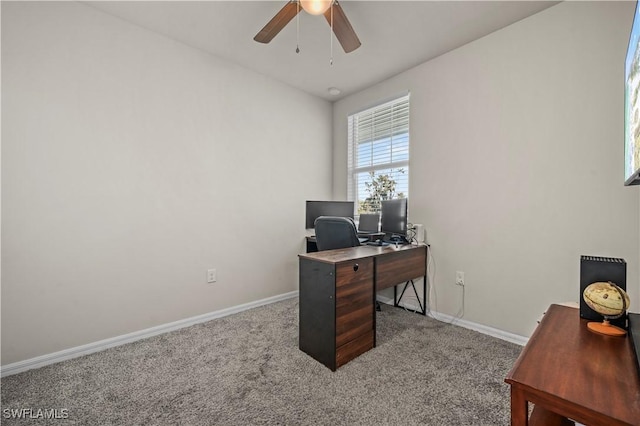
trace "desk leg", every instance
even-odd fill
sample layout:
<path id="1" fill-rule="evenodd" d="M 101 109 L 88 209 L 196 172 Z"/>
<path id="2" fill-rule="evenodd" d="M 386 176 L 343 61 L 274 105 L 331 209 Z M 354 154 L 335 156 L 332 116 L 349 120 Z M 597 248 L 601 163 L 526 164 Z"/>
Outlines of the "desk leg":
<path id="1" fill-rule="evenodd" d="M 416 289 L 414 281 L 410 280 L 406 282 L 402 291 L 399 298 L 397 298 L 397 289 L 396 291 L 397 286 L 394 286 L 394 307 L 400 307 L 399 304 L 407 288 L 411 284 L 418 303 L 419 304 L 420 312 L 422 315 L 426 316 L 426 302 L 427 304 L 426 295 L 426 275 L 425 280 L 423 286 L 423 298 L 424 304 L 421 302 Z"/>
<path id="2" fill-rule="evenodd" d="M 399 303 L 399 301 L 397 299 L 397 285 L 395 285 L 393 286 L 394 296 L 394 307 L 398 307 Z"/>
<path id="3" fill-rule="evenodd" d="M 528 426 L 528 403 L 525 397 L 523 392 L 512 385 L 511 388 L 511 426 Z"/>
<path id="4" fill-rule="evenodd" d="M 426 274 L 423 278 L 423 302 L 424 304 L 422 314 L 427 317 L 427 305 L 428 301 L 427 288 L 427 276 Z"/>

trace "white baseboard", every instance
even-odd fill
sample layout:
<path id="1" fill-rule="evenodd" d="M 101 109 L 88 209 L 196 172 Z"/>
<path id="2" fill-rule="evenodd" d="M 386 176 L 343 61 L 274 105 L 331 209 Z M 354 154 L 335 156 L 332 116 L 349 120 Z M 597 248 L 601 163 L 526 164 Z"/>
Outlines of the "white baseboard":
<path id="1" fill-rule="evenodd" d="M 0 367 L 0 378 L 37 368 L 82 356 L 150 337 L 230 315 L 257 307 L 296 297 L 300 292 L 294 291 L 209 313 L 196 316 L 123 335 L 71 348 L 6 365 Z"/>
<path id="2" fill-rule="evenodd" d="M 498 329 L 459 318 L 446 314 L 428 310 L 427 315 L 439 321 L 449 323 L 469 329 L 516 344 L 523 346 L 528 342 L 529 338 L 511 333 Z M 420 307 L 409 303 L 400 303 L 399 305 L 408 310 L 420 312 Z M 393 305 L 393 299 L 391 298 L 383 297 L 378 295 L 377 300 L 386 304 Z"/>

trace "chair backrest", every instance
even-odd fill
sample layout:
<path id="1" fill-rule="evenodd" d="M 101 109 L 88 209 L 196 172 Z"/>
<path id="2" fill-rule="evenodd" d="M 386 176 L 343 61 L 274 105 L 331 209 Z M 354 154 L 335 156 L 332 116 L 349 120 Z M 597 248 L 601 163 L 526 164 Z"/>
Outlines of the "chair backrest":
<path id="1" fill-rule="evenodd" d="M 375 233 L 379 232 L 379 228 L 380 216 L 379 214 L 360 214 L 359 218 L 358 229 L 359 232 L 366 232 Z"/>
<path id="2" fill-rule="evenodd" d="M 317 247 L 319 251 L 359 246 L 360 242 L 357 236 L 356 228 L 353 219 L 347 217 L 319 216 L 314 223 L 316 237 Z"/>

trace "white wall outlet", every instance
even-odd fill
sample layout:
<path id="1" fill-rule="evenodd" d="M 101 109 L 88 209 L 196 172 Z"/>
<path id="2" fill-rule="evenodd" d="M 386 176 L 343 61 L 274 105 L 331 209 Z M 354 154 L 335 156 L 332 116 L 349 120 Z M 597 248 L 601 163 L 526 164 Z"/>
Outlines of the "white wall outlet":
<path id="1" fill-rule="evenodd" d="M 209 269 L 207 272 L 207 282 L 209 283 L 213 283 L 217 281 L 217 273 L 216 269 Z"/>
<path id="2" fill-rule="evenodd" d="M 460 271 L 456 271 L 455 284 L 460 286 L 464 286 L 465 285 L 464 280 L 464 272 Z"/>

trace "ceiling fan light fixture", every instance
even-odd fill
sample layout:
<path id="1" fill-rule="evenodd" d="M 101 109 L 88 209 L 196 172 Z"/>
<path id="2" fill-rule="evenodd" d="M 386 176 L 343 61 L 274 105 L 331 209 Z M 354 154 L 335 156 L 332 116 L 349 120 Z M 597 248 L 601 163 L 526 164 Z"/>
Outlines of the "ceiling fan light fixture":
<path id="1" fill-rule="evenodd" d="M 361 43 L 356 34 L 341 6 L 337 0 L 289 0 L 285 5 L 258 33 L 254 38 L 255 42 L 268 43 L 293 19 L 298 17 L 301 7 L 310 14 L 323 14 L 330 27 L 333 34 L 340 43 L 345 53 L 349 53 L 360 47 Z M 295 20 L 298 26 L 298 19 Z M 333 35 L 330 40 L 333 42 Z"/>
<path id="2" fill-rule="evenodd" d="M 308 13 L 312 15 L 320 15 L 325 13 L 330 7 L 333 1 L 334 0 L 300 0 L 300 4 L 303 9 Z"/>

